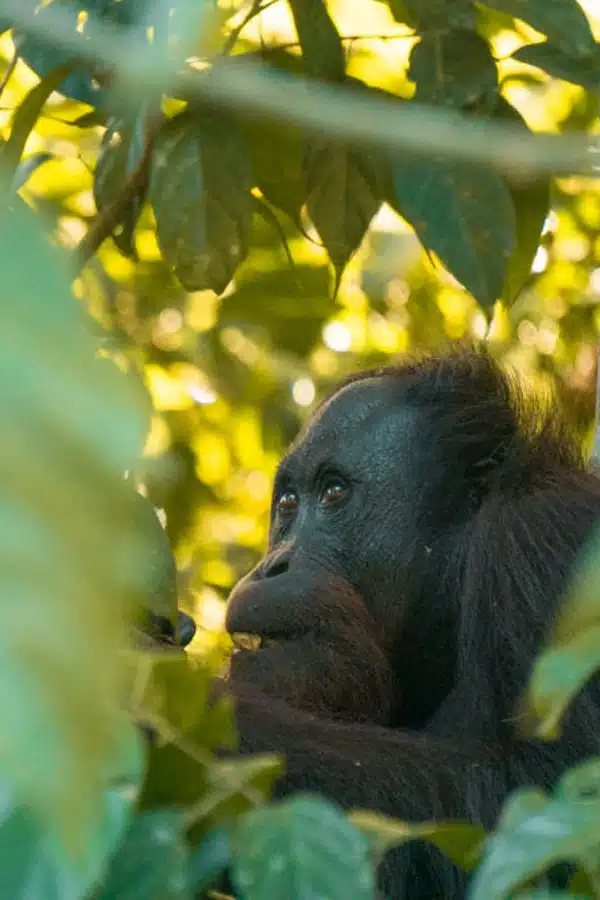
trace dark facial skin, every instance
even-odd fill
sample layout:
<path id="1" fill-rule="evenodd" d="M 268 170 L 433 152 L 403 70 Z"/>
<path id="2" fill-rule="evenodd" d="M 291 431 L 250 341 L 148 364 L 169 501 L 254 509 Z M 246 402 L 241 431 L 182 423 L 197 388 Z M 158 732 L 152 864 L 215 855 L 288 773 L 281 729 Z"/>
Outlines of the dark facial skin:
<path id="1" fill-rule="evenodd" d="M 346 386 L 319 408 L 280 465 L 274 487 L 269 547 L 266 557 L 237 586 L 231 595 L 226 623 L 229 633 L 251 633 L 276 642 L 256 650 L 239 650 L 232 659 L 230 678 L 256 685 L 297 707 L 339 717 L 388 723 L 392 712 L 392 695 L 395 690 L 389 660 L 402 627 L 406 606 L 401 600 L 414 577 L 411 571 L 416 552 L 413 521 L 419 488 L 416 475 L 418 454 L 422 455 L 418 412 L 402 403 L 392 379 L 375 377 Z"/>

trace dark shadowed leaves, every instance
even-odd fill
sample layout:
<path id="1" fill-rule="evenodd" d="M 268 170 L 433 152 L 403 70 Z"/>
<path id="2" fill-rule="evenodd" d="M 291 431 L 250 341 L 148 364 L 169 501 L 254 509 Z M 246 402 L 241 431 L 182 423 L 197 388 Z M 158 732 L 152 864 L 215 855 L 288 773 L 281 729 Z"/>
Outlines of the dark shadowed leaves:
<path id="1" fill-rule="evenodd" d="M 373 869 L 370 863 L 367 841 L 332 804 L 320 798 L 300 796 L 267 808 L 255 809 L 244 818 L 233 838 L 234 864 L 232 874 L 237 889 L 246 900 L 262 900 L 267 897 L 284 897 L 288 900 L 302 900 L 307 897 L 326 897 L 330 900 L 372 900 L 375 886 Z"/>
<path id="2" fill-rule="evenodd" d="M 477 21 L 475 6 L 470 0 L 381 0 L 387 3 L 395 20 L 411 27 L 423 29 L 432 28 L 445 28 L 449 26 L 459 28 L 475 28 Z"/>
<path id="3" fill-rule="evenodd" d="M 559 784 L 553 797 L 549 798 L 538 790 L 524 789 L 514 793 L 509 799 L 494 834 L 487 841 L 483 862 L 475 874 L 472 895 L 474 900 L 501 900 L 513 896 L 517 888 L 545 872 L 557 863 L 568 862 L 578 865 L 585 873 L 596 894 L 600 888 L 600 871 L 598 865 L 600 850 L 600 798 L 598 788 L 600 781 L 600 760 L 585 763 L 568 773 Z"/>
<path id="4" fill-rule="evenodd" d="M 378 212 L 384 197 L 384 184 L 381 164 L 378 157 L 365 150 L 347 144 L 327 141 L 315 138 L 308 145 L 305 160 L 305 168 L 307 187 L 307 207 L 309 215 L 323 242 L 339 279 L 344 268 L 353 254 L 358 248 L 374 215 Z"/>
<path id="5" fill-rule="evenodd" d="M 506 262 L 515 247 L 516 233 L 515 213 L 506 183 L 500 175 L 477 166 L 432 159 L 393 161 L 393 192 L 389 202 L 414 228 L 424 247 L 436 253 L 442 262 L 487 311 L 491 310 L 501 293 L 506 271 Z"/>
<path id="6" fill-rule="evenodd" d="M 560 613 L 549 647 L 535 662 L 527 697 L 530 709 L 537 719 L 537 733 L 544 737 L 555 737 L 559 731 L 560 721 L 570 702 L 600 667 L 600 582 L 598 576 L 600 569 L 600 540 L 597 534 L 581 560 L 571 582 L 564 605 Z"/>
<path id="7" fill-rule="evenodd" d="M 334 81 L 341 81 L 345 73 L 345 56 L 340 36 L 328 10 L 326 0 L 288 0 L 302 49 L 302 54 L 307 75 Z"/>
<path id="8" fill-rule="evenodd" d="M 577 0 L 525 0 L 480 0 L 484 5 L 507 13 L 526 22 L 566 51 L 578 56 L 593 54 L 595 47 L 594 38 L 588 21 Z"/>
<path id="9" fill-rule="evenodd" d="M 589 56 L 579 57 L 565 51 L 562 47 L 548 41 L 521 46 L 512 56 L 521 62 L 540 68 L 553 77 L 577 84 L 591 91 L 598 90 L 600 86 L 600 46 L 596 45 L 595 52 Z"/>
<path id="10" fill-rule="evenodd" d="M 146 116 L 140 115 L 133 120 L 111 119 L 104 134 L 94 173 L 93 193 L 98 212 L 102 212 L 113 205 L 139 165 L 145 151 Z M 113 238 L 118 248 L 128 257 L 136 259 L 134 239 L 135 226 L 141 211 L 146 186 L 141 184 L 139 192 L 127 206 L 123 219 L 117 226 Z"/>
<path id="11" fill-rule="evenodd" d="M 516 215 L 516 245 L 512 254 L 508 260 L 502 298 L 509 305 L 514 301 L 529 278 L 536 253 L 539 246 L 544 224 L 550 208 L 550 180 L 547 176 L 523 182 L 513 179 L 507 179 L 509 189 Z M 526 123 L 519 113 L 503 97 L 499 97 L 496 112 L 497 117 L 526 128 Z"/>
<path id="12" fill-rule="evenodd" d="M 97 896 L 98 900 L 191 900 L 192 894 L 189 889 L 188 874 L 188 853 L 185 839 L 183 814 L 179 811 L 159 810 L 140 814 L 133 822 L 118 852 L 113 860 L 103 887 Z"/>
<path id="13" fill-rule="evenodd" d="M 252 176 L 244 145 L 235 122 L 223 115 L 202 110 L 179 115 L 168 124 L 157 141 L 150 186 L 150 196 L 157 222 L 158 241 L 165 260 L 172 266 L 185 288 L 189 290 L 214 289 L 218 294 L 227 287 L 237 267 L 246 255 L 252 218 Z"/>
<path id="14" fill-rule="evenodd" d="M 375 858 L 379 863 L 388 850 L 414 840 L 427 840 L 439 848 L 446 856 L 463 869 L 471 871 L 478 862 L 485 837 L 485 831 L 481 826 L 468 824 L 443 822 L 433 823 L 407 823 L 378 814 L 359 810 L 349 813 L 349 819 L 367 838 Z"/>
<path id="15" fill-rule="evenodd" d="M 303 170 L 303 142 L 300 129 L 289 123 L 260 118 L 242 120 L 242 126 L 248 149 L 252 170 L 254 185 L 260 188 L 266 200 L 287 214 L 297 224 L 306 193 Z"/>
<path id="16" fill-rule="evenodd" d="M 411 52 L 408 76 L 416 85 L 415 99 L 420 102 L 463 108 L 493 108 L 496 100 L 497 86 L 497 69 L 487 42 L 473 32 L 465 30 L 430 31 L 423 35 Z"/>

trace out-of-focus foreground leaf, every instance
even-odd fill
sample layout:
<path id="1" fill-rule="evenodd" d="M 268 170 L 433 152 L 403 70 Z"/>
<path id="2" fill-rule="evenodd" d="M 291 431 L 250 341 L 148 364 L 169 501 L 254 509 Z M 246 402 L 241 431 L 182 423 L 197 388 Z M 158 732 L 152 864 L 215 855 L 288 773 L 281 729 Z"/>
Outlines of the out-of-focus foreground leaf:
<path id="1" fill-rule="evenodd" d="M 3 425 L 0 459 L 0 706 L 2 729 L 0 765 L 12 782 L 16 802 L 24 802 L 39 820 L 56 828 L 55 835 L 72 855 L 82 850 L 102 826 L 102 793 L 114 767 L 114 760 L 129 729 L 118 710 L 122 671 L 122 649 L 126 634 L 124 614 L 145 564 L 145 539 L 136 534 L 129 487 L 122 477 L 141 451 L 148 421 L 130 380 L 109 361 L 98 357 L 87 317 L 71 295 L 69 272 L 40 230 L 39 221 L 18 197 L 5 194 L 0 232 L 0 260 L 3 326 L 0 335 L 0 415 Z"/>
<path id="2" fill-rule="evenodd" d="M 600 535 L 596 535 L 584 555 L 572 579 L 564 605 L 559 616 L 548 649 L 536 660 L 528 690 L 527 700 L 529 709 L 537 719 L 537 734 L 550 739 L 558 734 L 560 721 L 567 707 L 578 692 L 600 667 L 600 585 L 598 579 L 600 563 Z"/>
<path id="3" fill-rule="evenodd" d="M 375 813 L 356 810 L 349 813 L 349 819 L 368 839 L 374 856 L 378 863 L 388 850 L 413 840 L 424 839 L 435 845 L 449 858 L 463 869 L 470 871 L 478 861 L 482 844 L 485 839 L 485 831 L 481 826 L 456 822 L 407 823 Z"/>
<path id="4" fill-rule="evenodd" d="M 108 859 L 115 851 L 133 816 L 134 805 L 143 773 L 142 747 L 137 734 L 129 733 L 114 772 L 114 779 L 104 793 L 102 804 L 102 827 L 98 830 L 95 840 L 88 842 L 83 852 L 74 859 L 65 854 L 64 849 L 49 831 L 34 818 L 28 809 L 14 804 L 12 793 L 5 783 L 0 787 L 0 863 L 2 867 L 2 894 L 12 900 L 78 900 L 89 895 L 89 891 L 102 875 Z"/>
<path id="5" fill-rule="evenodd" d="M 332 900 L 366 900 L 374 895 L 374 874 L 369 858 L 367 841 L 333 805 L 323 799 L 309 796 L 300 796 L 285 802 L 254 810 L 245 817 L 235 834 L 233 877 L 238 890 L 248 900 L 261 900 L 266 897 L 286 897 L 292 900 L 321 895 Z"/>
<path id="6" fill-rule="evenodd" d="M 474 877 L 472 892 L 472 900 L 501 900 L 514 896 L 517 888 L 545 872 L 558 862 L 576 863 L 586 874 L 596 897 L 600 888 L 598 861 L 600 850 L 600 760 L 596 759 L 585 763 L 570 771 L 559 782 L 553 797 L 549 798 L 543 792 L 530 789 L 520 790 L 510 797 L 494 834 L 487 840 L 484 858 Z"/>

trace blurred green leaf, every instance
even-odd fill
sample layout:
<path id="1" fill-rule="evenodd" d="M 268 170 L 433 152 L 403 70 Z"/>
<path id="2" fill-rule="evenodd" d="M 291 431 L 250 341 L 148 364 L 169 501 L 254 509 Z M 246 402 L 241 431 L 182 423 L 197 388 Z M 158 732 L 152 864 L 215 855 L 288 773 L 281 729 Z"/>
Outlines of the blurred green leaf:
<path id="1" fill-rule="evenodd" d="M 595 44 L 590 25 L 583 11 L 576 0 L 526 0 L 480 0 L 484 5 L 507 13 L 526 22 L 565 50 L 579 56 L 585 56 L 594 53 Z"/>
<path id="2" fill-rule="evenodd" d="M 548 738 L 556 737 L 560 729 L 560 721 L 571 701 L 600 667 L 600 588 L 598 578 L 600 563 L 600 540 L 597 534 L 587 547 L 573 575 L 548 647 L 536 660 L 527 693 L 528 712 L 537 718 L 536 734 Z"/>
<path id="3" fill-rule="evenodd" d="M 19 164 L 28 138 L 37 121 L 50 94 L 58 88 L 65 78 L 73 69 L 73 61 L 68 61 L 55 68 L 34 87 L 28 93 L 14 114 L 9 138 L 0 151 L 0 162 L 5 170 L 15 172 Z"/>
<path id="4" fill-rule="evenodd" d="M 247 251 L 252 218 L 252 177 L 245 147 L 235 122 L 226 116 L 204 110 L 183 113 L 170 121 L 157 141 L 150 187 L 150 197 L 157 222 L 157 234 L 162 253 L 186 289 L 191 291 L 210 288 L 220 293 L 226 288 Z"/>
<path id="5" fill-rule="evenodd" d="M 546 41 L 519 47 L 512 56 L 521 62 L 540 68 L 553 77 L 577 84 L 591 91 L 598 90 L 600 86 L 600 48 L 597 44 L 595 53 L 589 56 L 582 57 L 573 57 L 561 47 L 550 42 Z"/>
<path id="6" fill-rule="evenodd" d="M 478 862 L 486 835 L 485 831 L 481 826 L 454 822 L 407 823 L 375 813 L 357 810 L 349 813 L 348 818 L 366 837 L 377 860 L 380 861 L 388 850 L 413 840 L 424 839 L 435 845 L 450 859 L 457 865 L 470 872 Z"/>
<path id="7" fill-rule="evenodd" d="M 148 421 L 128 383 L 112 363 L 95 357 L 96 345 L 86 315 L 70 294 L 70 277 L 58 251 L 44 239 L 35 216 L 16 195 L 6 198 L 0 230 L 0 264 L 3 274 L 4 324 L 0 338 L 0 414 L 5 424 L 0 455 L 0 485 L 3 501 L 0 511 L 0 682 L 6 687 L 0 695 L 3 730 L 0 763 L 14 780 L 15 799 L 27 803 L 35 815 L 57 828 L 57 837 L 75 854 L 98 827 L 106 764 L 112 759 L 123 722 L 119 707 L 127 608 L 138 571 L 145 569 L 145 541 L 136 534 L 127 505 L 128 489 L 122 474 L 142 450 Z"/>
<path id="8" fill-rule="evenodd" d="M 516 237 L 515 213 L 507 186 L 500 175 L 480 167 L 431 159 L 405 159 L 393 161 L 393 193 L 389 203 L 412 225 L 425 248 L 434 251 L 448 269 L 489 313 L 500 296 L 505 277 L 506 261 L 514 250 Z"/>
<path id="9" fill-rule="evenodd" d="M 336 807 L 322 798 L 299 796 L 292 799 L 248 813 L 236 830 L 233 840 L 234 863 L 232 873 L 234 884 L 246 900 L 262 900 L 267 897 L 284 897 L 288 900 L 302 900 L 307 897 L 326 897 L 330 900 L 371 900 L 375 890 L 375 877 L 369 858 L 367 842 Z"/>
<path id="10" fill-rule="evenodd" d="M 530 276 L 534 260 L 541 240 L 543 228 L 550 209 L 550 178 L 544 177 L 524 183 L 514 179 L 507 181 L 516 215 L 516 247 L 508 260 L 502 298 L 509 307 L 513 303 Z M 526 128 L 526 123 L 517 110 L 508 103 L 503 97 L 499 97 L 495 114 L 499 119 L 503 119 Z"/>
<path id="11" fill-rule="evenodd" d="M 211 886 L 230 864 L 230 843 L 228 834 L 224 829 L 216 828 L 204 836 L 197 849 L 190 852 L 188 872 L 188 881 L 192 889 L 197 892 L 201 892 Z"/>
<path id="12" fill-rule="evenodd" d="M 497 67 L 487 42 L 473 32 L 460 29 L 426 32 L 416 44 L 411 52 L 408 76 L 416 84 L 415 101 L 462 108 L 482 108 L 491 109 L 495 105 L 498 85 Z"/>
<path id="13" fill-rule="evenodd" d="M 185 841 L 184 816 L 180 811 L 158 810 L 141 814 L 135 818 L 113 861 L 97 900 L 177 900 L 192 900 L 188 879 L 188 853 Z"/>
<path id="14" fill-rule="evenodd" d="M 381 206 L 384 198 L 384 178 L 382 164 L 375 155 L 350 145 L 314 138 L 308 143 L 304 165 L 307 185 L 307 207 L 309 215 L 323 242 L 335 269 L 338 282 L 348 261 L 359 246 L 373 218 Z"/>
<path id="15" fill-rule="evenodd" d="M 494 834 L 487 840 L 484 858 L 474 876 L 472 892 L 473 900 L 500 900 L 514 895 L 515 889 L 543 873 L 560 861 L 580 865 L 590 878 L 596 893 L 600 888 L 600 869 L 598 862 L 600 847 L 600 800 L 598 796 L 598 762 L 594 767 L 584 763 L 585 775 L 580 774 L 576 791 L 567 784 L 559 784 L 554 797 L 550 798 L 540 791 L 524 789 L 514 793 L 509 799 Z M 591 776 L 591 792 L 585 792 L 585 776 Z"/>
<path id="16" fill-rule="evenodd" d="M 327 7 L 326 0 L 288 0 L 302 49 L 303 58 L 307 74 L 327 80 L 342 81 L 345 74 L 345 56 L 340 36 Z"/>

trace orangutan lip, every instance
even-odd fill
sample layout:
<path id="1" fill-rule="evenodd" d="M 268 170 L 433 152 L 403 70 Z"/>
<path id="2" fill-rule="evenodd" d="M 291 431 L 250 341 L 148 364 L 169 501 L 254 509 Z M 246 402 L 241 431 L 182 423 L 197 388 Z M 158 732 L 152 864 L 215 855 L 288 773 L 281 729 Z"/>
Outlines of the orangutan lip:
<path id="1" fill-rule="evenodd" d="M 286 636 L 281 635 L 276 637 L 243 632 L 235 632 L 230 635 L 234 646 L 234 653 L 241 651 L 249 651 L 253 652 L 261 649 L 265 649 L 279 645 L 284 642 L 293 639 L 292 635 Z"/>

